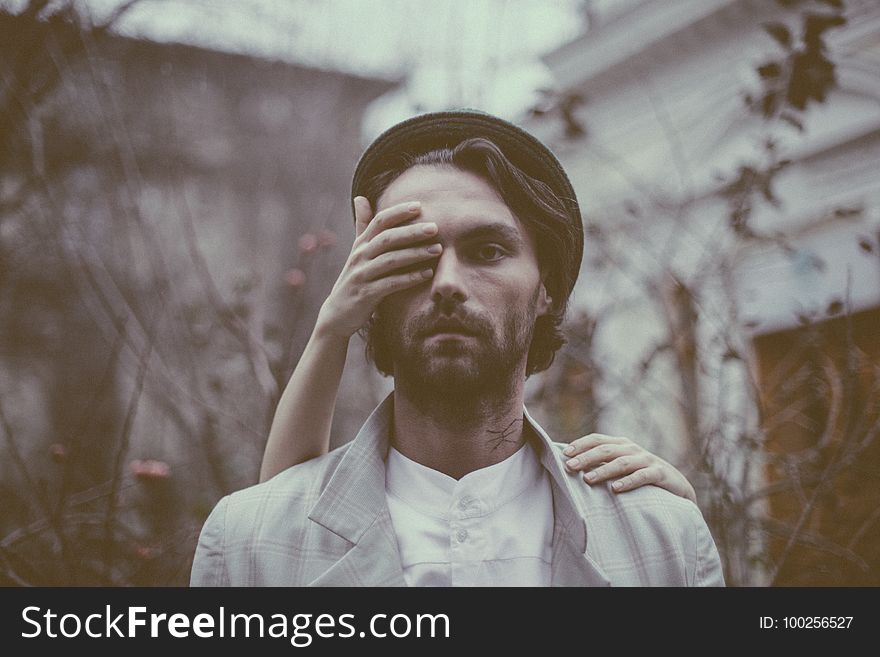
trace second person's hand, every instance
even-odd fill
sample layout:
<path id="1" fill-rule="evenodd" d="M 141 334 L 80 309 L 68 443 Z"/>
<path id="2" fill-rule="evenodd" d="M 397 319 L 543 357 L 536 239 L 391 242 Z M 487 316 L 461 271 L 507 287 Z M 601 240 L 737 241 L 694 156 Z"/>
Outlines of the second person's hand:
<path id="1" fill-rule="evenodd" d="M 432 278 L 433 270 L 429 264 L 442 253 L 442 247 L 436 240 L 438 229 L 437 224 L 432 222 L 407 224 L 421 213 L 419 202 L 407 202 L 384 209 L 373 216 L 369 202 L 365 197 L 359 196 L 354 199 L 356 236 L 351 251 L 343 268 L 329 295 L 321 307 L 316 326 L 316 332 L 347 339 L 365 324 L 381 300 L 390 294 L 424 283 Z M 420 263 L 424 263 L 424 267 L 416 267 Z"/>
<path id="2" fill-rule="evenodd" d="M 694 488 L 683 474 L 668 462 L 627 438 L 594 433 L 572 441 L 562 452 L 567 457 L 566 468 L 570 471 L 581 471 L 586 482 L 592 485 L 613 480 L 611 486 L 614 492 L 621 493 L 646 485 L 653 484 L 696 503 L 696 496 Z"/>

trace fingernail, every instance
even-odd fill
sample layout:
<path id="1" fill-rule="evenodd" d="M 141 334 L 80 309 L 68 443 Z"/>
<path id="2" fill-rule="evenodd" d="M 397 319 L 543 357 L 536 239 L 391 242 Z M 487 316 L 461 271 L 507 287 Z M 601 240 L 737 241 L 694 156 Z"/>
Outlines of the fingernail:
<path id="1" fill-rule="evenodd" d="M 612 488 L 616 490 L 618 490 L 622 488 L 623 484 L 621 481 L 616 481 L 612 483 Z"/>
<path id="2" fill-rule="evenodd" d="M 429 235 L 433 234 L 437 232 L 437 224 L 432 222 L 430 223 L 425 223 L 423 229 L 424 233 Z"/>
<path id="3" fill-rule="evenodd" d="M 427 279 L 432 277 L 434 273 L 432 269 L 426 269 L 421 271 L 421 274 L 423 278 Z"/>
<path id="4" fill-rule="evenodd" d="M 407 209 L 408 212 L 418 212 L 420 208 L 420 202 L 412 202 L 414 203 L 410 203 Z"/>
<path id="5" fill-rule="evenodd" d="M 584 476 L 586 480 L 591 481 L 595 480 L 597 476 L 595 472 L 591 471 L 587 473 Z"/>
<path id="6" fill-rule="evenodd" d="M 442 246 L 439 244 L 433 244 L 428 247 L 427 248 L 427 252 L 433 254 L 439 254 L 442 250 Z"/>
<path id="7" fill-rule="evenodd" d="M 576 468 L 578 464 L 578 463 L 577 459 L 571 459 L 566 462 L 566 465 L 572 468 Z"/>
<path id="8" fill-rule="evenodd" d="M 571 455 L 575 452 L 573 447 L 569 445 L 563 449 L 563 453 L 566 455 Z"/>

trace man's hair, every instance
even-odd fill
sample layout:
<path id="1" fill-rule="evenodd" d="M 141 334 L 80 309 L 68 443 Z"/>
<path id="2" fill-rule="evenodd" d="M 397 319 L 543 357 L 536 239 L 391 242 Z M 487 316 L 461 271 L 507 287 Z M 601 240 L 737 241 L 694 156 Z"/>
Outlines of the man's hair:
<path id="1" fill-rule="evenodd" d="M 539 267 L 546 290 L 552 301 L 549 314 L 537 318 L 527 361 L 526 376 L 545 370 L 552 364 L 557 351 L 566 341 L 559 329 L 567 308 L 569 292 L 578 273 L 577 252 L 578 236 L 564 205 L 552 192 L 548 185 L 526 174 L 512 163 L 492 141 L 484 138 L 470 138 L 451 148 L 443 148 L 421 153 L 403 153 L 383 171 L 365 182 L 364 193 L 374 211 L 379 198 L 389 185 L 410 167 L 422 165 L 450 166 L 477 175 L 493 187 L 517 219 L 522 222 L 535 243 Z M 385 336 L 376 330 L 372 318 L 360 332 L 366 343 L 366 355 L 382 374 L 391 375 L 393 370 L 393 357 Z"/>

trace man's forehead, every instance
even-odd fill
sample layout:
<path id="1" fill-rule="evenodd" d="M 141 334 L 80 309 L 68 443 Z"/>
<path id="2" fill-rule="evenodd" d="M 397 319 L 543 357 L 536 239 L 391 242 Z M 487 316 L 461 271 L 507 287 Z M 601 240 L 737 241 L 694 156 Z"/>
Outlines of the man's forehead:
<path id="1" fill-rule="evenodd" d="M 487 239 L 491 238 L 504 240 L 511 244 L 533 248 L 533 238 L 529 231 L 503 200 L 494 187 L 478 175 L 451 166 L 417 165 L 404 172 L 385 190 L 377 205 L 377 212 L 400 203 L 420 201 L 422 212 L 410 221 L 414 223 L 431 221 L 438 223 L 441 238 L 456 240 Z"/>
<path id="2" fill-rule="evenodd" d="M 441 165 L 417 165 L 406 170 L 384 189 L 377 202 L 376 211 L 407 201 L 437 202 L 464 200 L 502 206 L 510 214 L 509 208 L 493 186 L 478 175 L 451 166 Z"/>

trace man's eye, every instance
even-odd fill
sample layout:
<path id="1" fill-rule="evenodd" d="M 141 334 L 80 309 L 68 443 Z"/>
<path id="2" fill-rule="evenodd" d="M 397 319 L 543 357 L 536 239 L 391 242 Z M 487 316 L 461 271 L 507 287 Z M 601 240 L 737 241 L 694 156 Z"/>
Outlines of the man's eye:
<path id="1" fill-rule="evenodd" d="M 507 252 L 500 246 L 496 244 L 487 244 L 476 249 L 476 254 L 479 260 L 487 262 L 497 261 L 507 255 Z"/>

